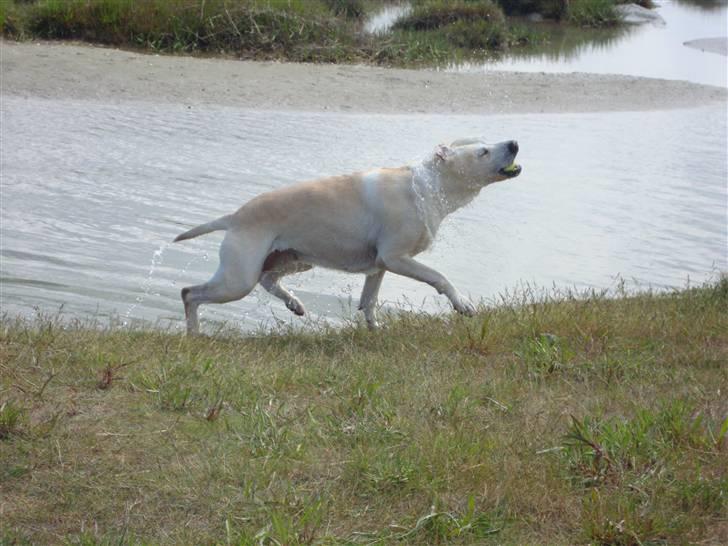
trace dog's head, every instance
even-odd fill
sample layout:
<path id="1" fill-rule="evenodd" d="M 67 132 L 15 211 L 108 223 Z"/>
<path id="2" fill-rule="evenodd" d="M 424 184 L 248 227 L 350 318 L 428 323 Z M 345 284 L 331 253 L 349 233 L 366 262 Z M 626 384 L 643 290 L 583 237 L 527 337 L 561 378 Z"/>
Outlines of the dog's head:
<path id="1" fill-rule="evenodd" d="M 488 145 L 479 139 L 461 139 L 455 141 L 448 146 L 441 145 L 436 149 L 432 163 L 443 177 L 457 179 L 470 185 L 484 186 L 496 182 L 516 177 L 521 173 L 522 168 L 514 162 L 519 149 L 518 144 L 515 140 L 501 142 L 493 145 Z"/>

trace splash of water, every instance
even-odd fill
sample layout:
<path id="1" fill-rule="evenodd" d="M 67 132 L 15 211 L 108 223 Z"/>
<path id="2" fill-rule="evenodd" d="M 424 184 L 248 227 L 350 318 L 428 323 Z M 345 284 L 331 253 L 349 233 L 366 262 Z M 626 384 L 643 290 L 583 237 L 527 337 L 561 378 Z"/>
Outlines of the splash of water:
<path id="1" fill-rule="evenodd" d="M 447 214 L 449 208 L 447 198 L 441 188 L 439 177 L 433 174 L 432 170 L 424 164 L 420 164 L 412 167 L 412 177 L 411 184 L 415 198 L 418 215 L 425 225 L 430 241 L 433 241 L 440 225 L 442 221 Z"/>
<path id="2" fill-rule="evenodd" d="M 385 5 L 365 22 L 364 28 L 365 32 L 372 34 L 385 34 L 390 31 L 394 24 L 400 19 L 410 14 L 413 10 L 412 5 L 408 2 L 402 2 L 398 4 Z"/>
<path id="3" fill-rule="evenodd" d="M 201 255 L 197 255 L 188 261 L 179 272 L 175 278 L 171 282 L 171 286 L 176 287 L 179 280 L 182 276 L 186 274 L 187 270 L 196 262 L 201 259 L 206 262 L 209 260 L 209 256 L 206 251 Z"/>
<path id="4" fill-rule="evenodd" d="M 145 281 L 141 286 L 141 294 L 136 297 L 134 303 L 130 305 L 125 314 L 122 323 L 123 326 L 128 326 L 133 311 L 144 301 L 151 291 L 154 274 L 156 270 L 163 262 L 164 252 L 170 243 L 166 242 L 160 245 L 160 247 L 155 250 L 152 257 L 150 267 Z"/>

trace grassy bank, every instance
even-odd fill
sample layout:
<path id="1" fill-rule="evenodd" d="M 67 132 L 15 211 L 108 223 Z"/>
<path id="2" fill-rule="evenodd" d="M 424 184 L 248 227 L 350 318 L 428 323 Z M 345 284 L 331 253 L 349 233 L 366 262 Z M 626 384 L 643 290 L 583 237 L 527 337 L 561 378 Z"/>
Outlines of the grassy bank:
<path id="1" fill-rule="evenodd" d="M 728 536 L 728 473 L 726 463 L 728 416 L 728 278 L 713 285 L 667 295 L 645 295 L 613 300 L 596 295 L 539 300 L 525 293 L 471 318 L 406 315 L 387 321 L 386 329 L 376 332 L 353 326 L 334 331 L 244 337 L 234 333 L 190 340 L 173 332 L 104 330 L 81 324 L 63 327 L 49 318 L 30 323 L 3 318 L 0 337 L 0 544 L 160 544 L 637 544 L 725 543 Z"/>
<path id="2" fill-rule="evenodd" d="M 16 39 L 72 39 L 117 46 L 149 49 L 153 51 L 220 54 L 250 59 L 277 59 L 318 62 L 362 62 L 386 65 L 411 65 L 443 62 L 480 56 L 490 52 L 539 43 L 546 36 L 514 16 L 535 12 L 571 24 L 599 26 L 616 24 L 615 0 L 535 0 L 528 2 L 477 0 L 415 0 L 413 14 L 401 21 L 394 33 L 371 35 L 363 31 L 363 22 L 367 15 L 387 2 L 376 0 L 3 0 L 0 4 L 0 20 L 3 36 Z"/>

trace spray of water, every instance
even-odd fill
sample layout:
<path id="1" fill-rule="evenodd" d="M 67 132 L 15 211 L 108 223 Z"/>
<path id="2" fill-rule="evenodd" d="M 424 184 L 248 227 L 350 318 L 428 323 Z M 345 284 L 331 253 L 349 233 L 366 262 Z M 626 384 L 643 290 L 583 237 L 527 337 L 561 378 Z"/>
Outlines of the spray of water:
<path id="1" fill-rule="evenodd" d="M 145 280 L 141 287 L 141 294 L 136 297 L 134 303 L 130 305 L 125 314 L 122 323 L 123 326 L 128 326 L 133 311 L 144 301 L 151 291 L 153 278 L 156 269 L 162 264 L 165 250 L 170 244 L 165 242 L 160 245 L 161 246 L 154 251 L 152 258 L 149 271 Z"/>
<path id="2" fill-rule="evenodd" d="M 418 214 L 426 227 L 430 241 L 434 241 L 435 236 L 440 225 L 448 211 L 448 205 L 447 198 L 441 190 L 439 177 L 433 174 L 431 170 L 425 164 L 420 164 L 412 167 L 412 179 L 411 184 L 415 197 Z"/>
<path id="3" fill-rule="evenodd" d="M 201 255 L 196 255 L 191 259 L 183 266 L 177 275 L 171 282 L 171 287 L 176 287 L 179 280 L 182 276 L 186 274 L 187 270 L 196 262 L 201 259 L 205 261 L 209 261 L 209 256 L 207 252 L 205 252 Z"/>

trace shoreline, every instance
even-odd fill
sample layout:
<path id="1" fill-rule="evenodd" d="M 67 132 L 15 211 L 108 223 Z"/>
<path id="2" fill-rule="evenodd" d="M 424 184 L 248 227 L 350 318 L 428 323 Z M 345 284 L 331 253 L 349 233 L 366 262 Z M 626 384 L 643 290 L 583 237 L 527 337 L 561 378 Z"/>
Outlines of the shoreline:
<path id="1" fill-rule="evenodd" d="M 136 101 L 173 103 L 194 106 L 225 106 L 262 110 L 396 114 L 502 114 L 637 111 L 698 107 L 728 101 L 728 89 L 685 82 L 628 76 L 579 73 L 556 74 L 513 72 L 459 73 L 433 70 L 383 68 L 364 65 L 313 64 L 247 61 L 219 58 L 161 55 L 67 42 L 14 42 L 2 39 L 0 43 L 1 54 L 2 96 L 8 96 L 117 102 Z"/>
<path id="2" fill-rule="evenodd" d="M 684 46 L 699 50 L 705 52 L 716 54 L 724 57 L 728 57 L 728 37 L 722 36 L 723 37 L 706 38 L 696 39 L 684 42 Z"/>

